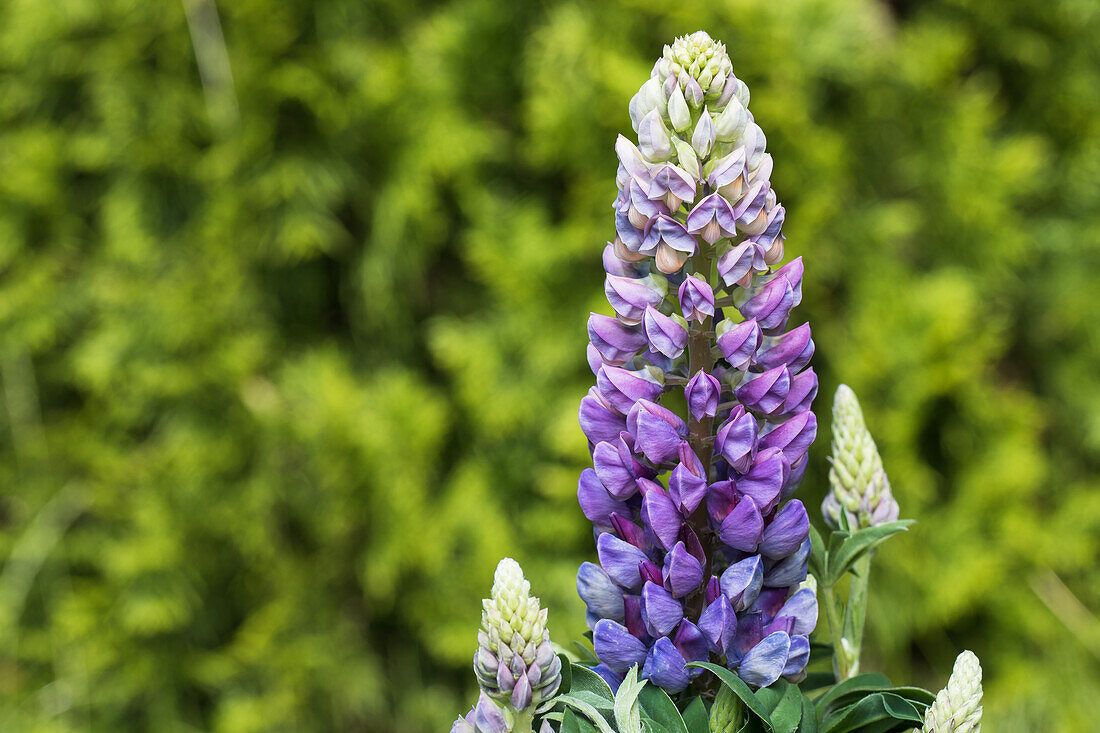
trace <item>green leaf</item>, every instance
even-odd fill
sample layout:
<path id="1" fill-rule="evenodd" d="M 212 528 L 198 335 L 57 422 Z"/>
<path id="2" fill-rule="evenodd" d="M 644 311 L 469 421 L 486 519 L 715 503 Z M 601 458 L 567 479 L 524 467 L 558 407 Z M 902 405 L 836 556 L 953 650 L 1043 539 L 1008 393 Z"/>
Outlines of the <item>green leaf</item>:
<path id="1" fill-rule="evenodd" d="M 801 717 L 798 729 L 799 733 L 817 733 L 818 728 L 817 715 L 816 711 L 812 703 L 806 696 L 801 697 L 801 706 L 802 710 Z"/>
<path id="2" fill-rule="evenodd" d="M 768 730 L 772 730 L 772 724 L 768 712 L 761 704 L 746 683 L 733 672 L 719 665 L 707 662 L 691 662 L 686 667 L 696 667 L 708 670 L 714 674 L 741 699 L 744 704 L 761 720 Z"/>
<path id="3" fill-rule="evenodd" d="M 856 560 L 864 554 L 877 546 L 893 535 L 907 530 L 916 521 L 910 518 L 860 530 L 842 540 L 835 551 L 830 545 L 828 572 L 830 586 L 834 584 L 849 570 Z M 842 533 L 835 533 L 834 537 Z"/>
<path id="4" fill-rule="evenodd" d="M 778 702 L 770 714 L 772 726 L 774 733 L 795 733 L 802 715 L 802 696 L 798 686 L 785 682 L 785 688 Z"/>
<path id="5" fill-rule="evenodd" d="M 701 697 L 695 697 L 687 706 L 682 713 L 682 717 L 689 733 L 709 733 L 709 718 L 707 709 Z"/>
<path id="6" fill-rule="evenodd" d="M 580 641 L 574 640 L 571 645 L 576 650 L 580 663 L 589 666 L 595 666 L 599 664 L 599 660 L 595 655 L 591 647 L 581 643 Z"/>
<path id="7" fill-rule="evenodd" d="M 605 699 L 609 706 L 613 702 L 614 695 L 605 681 L 598 674 L 587 668 L 579 665 L 573 664 L 570 671 L 571 677 L 571 692 L 584 691 L 591 692 Z"/>
<path id="8" fill-rule="evenodd" d="M 646 717 L 659 724 L 670 733 L 688 733 L 685 723 L 676 706 L 665 691 L 655 685 L 650 684 L 642 688 L 638 696 L 638 701 L 642 711 Z"/>
<path id="9" fill-rule="evenodd" d="M 615 695 L 613 706 L 614 717 L 620 733 L 640 733 L 640 713 L 637 699 L 640 692 L 646 685 L 646 680 L 638 680 L 638 668 L 636 664 L 629 670 Z"/>
<path id="10" fill-rule="evenodd" d="M 582 714 L 597 727 L 600 733 L 616 733 L 606 719 L 593 703 L 602 699 L 593 693 L 581 691 L 575 694 L 570 694 L 559 696 L 556 701 Z M 609 703 L 606 708 L 610 710 Z"/>
<path id="11" fill-rule="evenodd" d="M 842 709 L 825 721 L 822 728 L 822 733 L 851 733 L 855 731 L 862 733 L 884 733 L 888 731 L 908 729 L 914 727 L 910 723 L 921 723 L 921 715 L 911 703 L 896 695 L 879 692 L 864 698 L 852 706 Z"/>
<path id="12" fill-rule="evenodd" d="M 808 673 L 806 677 L 799 685 L 803 693 L 820 689 L 831 686 L 835 683 L 835 676 L 833 672 L 814 672 Z"/>
<path id="13" fill-rule="evenodd" d="M 853 692 L 878 691 L 890 687 L 889 679 L 878 673 L 865 673 L 851 678 L 836 685 L 816 701 L 815 705 L 819 712 L 819 717 L 823 719 L 827 713 L 827 709 L 840 698 Z"/>
<path id="14" fill-rule="evenodd" d="M 573 710 L 567 708 L 562 716 L 562 720 L 560 733 L 598 733 L 595 727 L 585 719 L 576 715 Z"/>
<path id="15" fill-rule="evenodd" d="M 811 524 L 809 528 L 809 534 L 811 542 L 811 554 L 809 560 L 809 568 L 812 574 L 817 578 L 819 582 L 824 583 L 826 577 L 825 572 L 827 565 L 827 560 L 825 546 L 822 537 L 815 527 Z"/>
<path id="16" fill-rule="evenodd" d="M 557 694 L 565 694 L 570 692 L 572 683 L 572 669 L 573 665 L 565 655 L 560 653 L 557 655 L 561 662 L 561 682 Z"/>

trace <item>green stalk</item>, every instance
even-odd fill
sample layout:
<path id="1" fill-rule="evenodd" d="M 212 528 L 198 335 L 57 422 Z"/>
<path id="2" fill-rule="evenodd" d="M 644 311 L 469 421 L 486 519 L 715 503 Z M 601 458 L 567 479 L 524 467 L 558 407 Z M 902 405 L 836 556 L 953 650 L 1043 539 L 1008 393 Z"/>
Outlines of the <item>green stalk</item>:
<path id="1" fill-rule="evenodd" d="M 848 602 L 845 614 L 843 636 L 848 641 L 851 654 L 851 660 L 849 671 L 851 676 L 858 672 L 861 652 L 867 605 L 872 553 L 867 551 L 853 566 L 853 576 L 850 584 Z"/>
<path id="2" fill-rule="evenodd" d="M 822 598 L 833 647 L 834 672 L 838 682 L 850 677 L 850 661 L 844 647 L 843 640 L 843 629 L 837 606 L 836 592 L 834 586 L 823 586 Z"/>
<path id="3" fill-rule="evenodd" d="M 533 733 L 534 711 L 529 708 L 522 711 L 513 711 L 513 718 L 511 730 L 512 733 Z"/>

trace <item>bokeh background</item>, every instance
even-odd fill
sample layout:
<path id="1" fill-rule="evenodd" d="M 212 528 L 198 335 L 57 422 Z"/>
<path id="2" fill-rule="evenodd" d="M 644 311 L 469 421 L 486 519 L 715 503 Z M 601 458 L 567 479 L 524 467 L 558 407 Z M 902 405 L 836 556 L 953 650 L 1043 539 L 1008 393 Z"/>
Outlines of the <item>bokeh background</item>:
<path id="1" fill-rule="evenodd" d="M 594 552 L 589 528 L 575 503 L 576 476 L 588 457 L 575 410 L 591 378 L 583 357 L 587 312 L 604 309 L 600 249 L 611 234 L 615 135 L 629 126 L 626 105 L 667 40 L 702 27 L 726 42 L 776 161 L 773 181 L 788 212 L 788 254 L 806 257 L 804 316 L 814 322 L 824 435 L 832 390 L 843 379 L 859 392 L 912 532 L 886 545 L 875 566 L 866 666 L 937 690 L 959 649 L 972 648 L 985 664 L 987 729 L 994 731 L 1094 731 L 1100 716 L 1100 46 L 1100 5 L 1090 0 L 723 0 L 541 0 L 3 0 L 0 14 L 0 727 L 6 731 L 440 731 L 474 699 L 470 659 L 481 605 L 499 556 L 517 557 L 549 609 L 554 639 L 566 643 L 584 630 L 574 568 Z M 810 507 L 823 496 L 827 440 L 819 440 L 803 491 Z"/>

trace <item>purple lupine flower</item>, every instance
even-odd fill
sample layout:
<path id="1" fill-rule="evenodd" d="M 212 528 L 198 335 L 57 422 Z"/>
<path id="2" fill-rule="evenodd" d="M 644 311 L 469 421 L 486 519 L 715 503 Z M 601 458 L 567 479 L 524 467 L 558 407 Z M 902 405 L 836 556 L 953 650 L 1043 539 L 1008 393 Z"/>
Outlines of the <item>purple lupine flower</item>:
<path id="1" fill-rule="evenodd" d="M 798 586 L 805 579 L 810 550 L 806 509 L 791 497 L 803 477 L 818 424 L 811 407 L 819 386 L 810 362 L 815 349 L 809 324 L 786 328 L 802 297 L 803 264 L 800 257 L 782 265 L 785 211 L 771 185 L 772 158 L 766 151 L 766 137 L 748 110 L 749 90 L 734 74 L 724 47 L 700 31 L 670 45 L 628 107 L 637 140 L 619 136 L 613 242 L 602 250 L 609 312 L 590 316 L 587 356 L 597 384 L 581 402 L 580 418 L 594 461 L 578 483 L 578 502 L 596 529 L 598 565 L 586 562 L 576 578 L 600 663 L 595 669 L 615 689 L 631 666 L 639 665 L 641 677 L 673 693 L 687 688 L 700 672 L 686 669 L 687 662 L 706 659 L 723 663 L 754 687 L 802 677 L 808 658 L 808 635 L 818 620 L 815 592 Z M 677 415 L 663 394 L 682 385 L 686 412 Z"/>
<path id="2" fill-rule="evenodd" d="M 677 296 L 681 306 L 683 317 L 688 320 L 694 320 L 701 324 L 709 317 L 713 317 L 715 313 L 715 302 L 713 290 L 707 282 L 695 275 L 688 275 L 678 289 Z"/>

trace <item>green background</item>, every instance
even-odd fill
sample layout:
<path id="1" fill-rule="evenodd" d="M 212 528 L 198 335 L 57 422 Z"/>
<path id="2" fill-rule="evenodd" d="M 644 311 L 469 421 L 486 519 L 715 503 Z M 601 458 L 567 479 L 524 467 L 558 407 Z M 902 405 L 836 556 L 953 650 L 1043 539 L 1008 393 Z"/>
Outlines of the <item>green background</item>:
<path id="1" fill-rule="evenodd" d="M 1083 732 L 1100 720 L 1100 337 L 1100 6 L 1091 0 L 973 1 L 768 0 L 572 2 L 369 0 L 2 0 L 0 19 L 0 725 L 4 731 L 440 731 L 474 699 L 470 660 L 481 604 L 499 556 L 516 556 L 549 609 L 554 639 L 566 643 L 584 629 L 573 585 L 576 564 L 595 555 L 589 529 L 575 502 L 576 475 L 588 459 L 575 408 L 592 378 L 583 359 L 588 311 L 604 310 L 600 251 L 612 230 L 616 134 L 629 128 L 626 104 L 672 36 L 702 28 L 725 41 L 775 160 L 774 185 L 787 209 L 788 254 L 806 258 L 804 315 L 814 323 L 823 436 L 832 392 L 842 379 L 860 394 L 903 512 L 920 523 L 877 556 L 865 666 L 938 690 L 960 648 L 974 649 L 985 665 L 987 730 Z M 802 496 L 811 507 L 824 495 L 827 439 L 818 439 Z"/>

